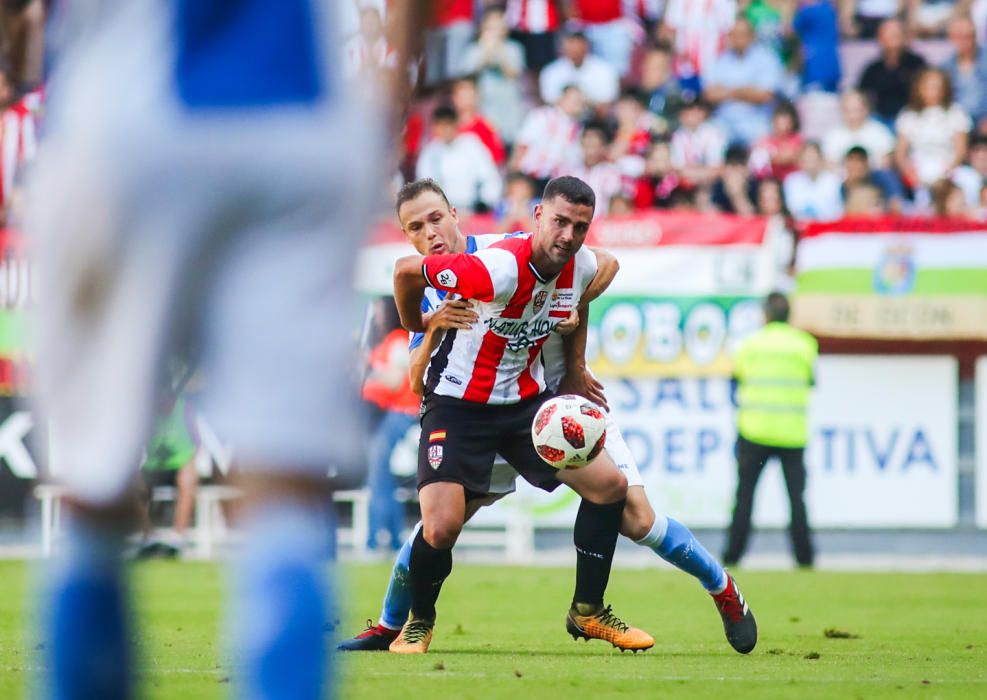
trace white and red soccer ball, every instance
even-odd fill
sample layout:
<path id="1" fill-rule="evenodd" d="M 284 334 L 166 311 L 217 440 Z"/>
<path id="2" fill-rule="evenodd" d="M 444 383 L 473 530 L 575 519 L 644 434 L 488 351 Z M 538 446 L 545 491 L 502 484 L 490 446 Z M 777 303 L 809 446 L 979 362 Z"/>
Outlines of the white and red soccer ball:
<path id="1" fill-rule="evenodd" d="M 551 466 L 558 469 L 581 468 L 591 462 L 604 447 L 606 435 L 606 416 L 601 408 L 583 397 L 574 395 L 561 395 L 545 402 L 537 412 L 532 425 L 532 439 L 536 450 L 542 459 Z"/>

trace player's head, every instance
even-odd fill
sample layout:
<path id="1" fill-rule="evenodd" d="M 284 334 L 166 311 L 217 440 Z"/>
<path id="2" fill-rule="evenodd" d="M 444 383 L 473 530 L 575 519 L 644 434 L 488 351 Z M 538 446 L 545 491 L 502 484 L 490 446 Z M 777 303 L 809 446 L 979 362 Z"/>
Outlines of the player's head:
<path id="1" fill-rule="evenodd" d="M 432 255 L 465 252 L 466 238 L 460 231 L 456 209 L 451 206 L 441 187 L 433 179 L 427 178 L 407 183 L 399 190 L 396 200 L 396 210 L 402 230 L 419 253 L 423 255 Z"/>
<path id="2" fill-rule="evenodd" d="M 786 296 L 779 292 L 771 292 L 765 299 L 763 308 L 767 322 L 778 322 L 787 323 L 790 313 L 790 308 L 788 300 Z"/>
<path id="3" fill-rule="evenodd" d="M 552 180 L 546 185 L 541 203 L 535 207 L 535 228 L 532 240 L 532 252 L 533 262 L 541 267 L 543 273 L 558 274 L 577 252 L 584 242 L 593 218 L 595 206 L 595 194 L 588 184 L 576 177 L 562 176 Z"/>

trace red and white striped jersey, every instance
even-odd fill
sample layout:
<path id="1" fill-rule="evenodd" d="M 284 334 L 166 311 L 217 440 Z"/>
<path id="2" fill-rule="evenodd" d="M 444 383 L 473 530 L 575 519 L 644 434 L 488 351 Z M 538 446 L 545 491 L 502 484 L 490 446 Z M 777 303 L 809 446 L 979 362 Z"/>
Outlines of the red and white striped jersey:
<path id="1" fill-rule="evenodd" d="M 602 162 L 590 167 L 582 164 L 559 173 L 559 175 L 570 175 L 581 179 L 590 186 L 596 197 L 595 215 L 604 216 L 608 213 L 611 197 L 624 193 L 624 178 L 619 167 L 615 164 L 610 162 Z"/>
<path id="2" fill-rule="evenodd" d="M 553 329 L 575 309 L 597 271 L 596 257 L 587 247 L 582 248 L 554 279 L 543 279 L 531 263 L 531 235 L 521 235 L 507 238 L 473 254 L 455 254 L 424 257 L 423 270 L 427 283 L 436 289 L 471 300 L 479 319 L 470 330 L 448 330 L 432 356 L 426 374 L 426 392 L 480 403 L 505 405 L 531 398 L 545 391 L 546 385 L 540 354 Z"/>
<path id="3" fill-rule="evenodd" d="M 535 34 L 555 31 L 559 29 L 560 19 L 556 0 L 507 0 L 505 19 L 511 29 L 524 33 L 531 33 Z"/>
<path id="4" fill-rule="evenodd" d="M 28 94 L 4 111 L 0 117 L 0 206 L 6 205 L 17 180 L 18 173 L 34 159 L 37 149 L 37 121 L 43 99 L 43 92 L 39 90 Z"/>
<path id="5" fill-rule="evenodd" d="M 557 106 L 544 106 L 528 113 L 516 138 L 516 145 L 526 148 L 517 166 L 520 171 L 537 179 L 547 178 L 576 166 L 581 159 L 581 151 L 579 143 L 580 125 Z"/>
<path id="6" fill-rule="evenodd" d="M 694 74 L 702 76 L 710 69 L 724 48 L 726 34 L 735 22 L 737 10 L 737 0 L 669 0 L 664 19 L 665 24 L 675 30 L 675 40 L 676 62 L 678 67 L 688 64 Z"/>

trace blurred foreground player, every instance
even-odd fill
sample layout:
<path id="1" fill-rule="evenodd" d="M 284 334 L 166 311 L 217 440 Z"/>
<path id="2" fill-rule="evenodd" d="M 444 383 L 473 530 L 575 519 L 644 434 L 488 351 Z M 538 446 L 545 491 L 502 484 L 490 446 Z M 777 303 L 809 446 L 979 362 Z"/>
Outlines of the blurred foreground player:
<path id="1" fill-rule="evenodd" d="M 375 115 L 340 80 L 334 1 L 326 0 L 148 0 L 144 2 L 76 1 L 63 3 L 50 32 L 58 41 L 50 88 L 49 130 L 34 185 L 31 230 L 38 243 L 42 279 L 37 324 L 40 402 L 51 426 L 51 451 L 70 494 L 66 546 L 48 575 L 45 605 L 47 695 L 56 698 L 122 698 L 132 696 L 134 667 L 120 549 L 129 516 L 125 504 L 161 387 L 164 359 L 198 347 L 197 359 L 209 380 L 203 411 L 224 441 L 236 447 L 245 499 L 243 548 L 236 565 L 231 615 L 237 695 L 252 698 L 318 698 L 324 696 L 328 472 L 331 464 L 344 474 L 359 462 L 348 450 L 358 443 L 342 375 L 351 358 L 348 329 L 355 245 L 368 224 L 378 138 Z"/>

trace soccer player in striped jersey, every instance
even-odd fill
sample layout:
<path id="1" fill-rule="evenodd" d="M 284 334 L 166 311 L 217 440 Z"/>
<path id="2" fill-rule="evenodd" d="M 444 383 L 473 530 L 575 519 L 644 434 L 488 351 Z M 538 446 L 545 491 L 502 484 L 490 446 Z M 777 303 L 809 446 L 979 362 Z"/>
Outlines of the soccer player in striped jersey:
<path id="1" fill-rule="evenodd" d="M 756 642 L 756 622 L 733 580 L 688 529 L 678 521 L 655 512 L 647 497 L 637 465 L 616 423 L 608 416 L 606 449 L 628 480 L 627 500 L 622 517 L 621 534 L 652 551 L 681 570 L 694 576 L 712 596 L 722 619 L 727 638 L 732 647 L 742 653 L 750 653 Z M 399 197 L 398 214 L 402 228 L 419 253 L 473 253 L 514 234 L 464 236 L 459 229 L 456 212 L 448 203 L 438 185 L 430 181 L 419 181 L 405 186 Z M 428 316 L 427 331 L 412 335 L 411 380 L 417 394 L 424 391 L 423 377 L 429 361 L 447 331 L 467 328 L 478 319 L 467 301 L 449 298 L 445 293 L 430 288 L 426 290 L 422 308 Z M 396 557 L 378 623 L 339 646 L 345 650 L 386 650 L 407 619 L 410 607 L 410 592 L 407 576 L 411 547 L 417 532 L 416 526 Z M 560 330 L 570 332 L 577 327 L 568 320 L 558 326 L 543 348 L 546 382 L 550 390 L 557 390 L 566 370 Z M 498 456 L 487 497 L 470 500 L 466 513 L 467 521 L 479 507 L 496 501 L 514 490 L 515 472 Z M 582 300 L 587 304 L 606 289 L 616 272 L 616 260 L 602 251 L 596 251 L 599 258 L 599 272 Z M 587 371 L 583 393 L 605 406 L 602 388 Z M 580 308 L 580 322 L 586 319 L 586 308 Z M 585 323 L 578 330 L 585 333 Z"/>
<path id="2" fill-rule="evenodd" d="M 383 111 L 372 107 L 366 84 L 355 90 L 341 80 L 341 45 L 333 0 L 74 0 L 60 3 L 50 35 L 58 38 L 47 119 L 28 221 L 41 271 L 37 320 L 38 386 L 53 455 L 68 494 L 65 545 L 46 582 L 46 692 L 51 698 L 124 698 L 133 696 L 134 665 L 121 554 L 127 524 L 126 506 L 168 359 L 193 347 L 209 381 L 203 412 L 238 453 L 245 539 L 235 569 L 231 615 L 237 695 L 252 698 L 323 698 L 326 688 L 325 636 L 329 466 L 358 479 L 357 429 L 345 402 L 354 246 L 370 222 Z M 416 17 L 415 2 L 406 2 L 394 11 Z"/>
<path id="3" fill-rule="evenodd" d="M 543 462 L 532 445 L 530 426 L 537 409 L 547 396 L 540 351 L 554 327 L 576 308 L 597 271 L 596 257 L 582 246 L 592 218 L 595 199 L 591 188 L 575 178 L 564 177 L 551 181 L 535 214 L 535 233 L 507 239 L 474 254 L 440 254 L 402 258 L 395 266 L 395 300 L 406 329 L 424 331 L 421 304 L 427 286 L 473 301 L 479 322 L 446 333 L 426 372 L 418 472 L 422 524 L 412 546 L 409 569 L 412 604 L 411 616 L 389 649 L 397 653 L 426 653 L 432 636 L 440 587 L 452 567 L 452 548 L 464 523 L 467 500 L 488 494 L 495 455 L 500 454 L 530 483 L 549 492 L 564 482 L 583 497 L 573 530 L 577 553 L 576 588 L 565 626 L 575 636 L 605 639 L 621 649 L 644 650 L 655 643 L 651 636 L 620 621 L 603 602 L 626 493 L 626 480 L 607 456 L 579 470 L 555 470 Z"/>

